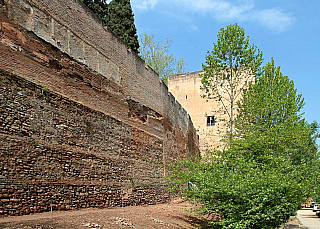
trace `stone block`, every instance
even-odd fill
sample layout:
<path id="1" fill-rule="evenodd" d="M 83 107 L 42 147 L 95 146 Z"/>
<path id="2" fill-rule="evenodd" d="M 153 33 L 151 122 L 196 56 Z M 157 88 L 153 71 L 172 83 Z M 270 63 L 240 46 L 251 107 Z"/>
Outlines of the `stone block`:
<path id="1" fill-rule="evenodd" d="M 8 13 L 9 19 L 13 21 L 17 24 L 20 25 L 26 29 L 30 31 L 32 31 L 33 27 L 33 9 L 30 5 L 26 0 L 12 0 L 11 3 L 13 4 L 8 5 Z"/>
<path id="2" fill-rule="evenodd" d="M 79 37 L 72 33 L 70 33 L 69 47 L 70 51 L 70 56 L 74 58 L 76 60 L 82 63 L 84 63 L 84 51 L 83 42 Z"/>
<path id="3" fill-rule="evenodd" d="M 110 71 L 110 76 L 111 80 L 112 80 L 118 84 L 120 84 L 121 83 L 120 70 L 118 66 L 114 63 L 110 61 L 109 63 Z"/>
<path id="4" fill-rule="evenodd" d="M 96 71 L 98 71 L 98 58 L 97 54 L 98 54 L 97 50 L 95 49 L 91 46 L 85 43 L 84 44 L 85 61 L 84 63 L 93 70 Z"/>
<path id="5" fill-rule="evenodd" d="M 105 56 L 102 54 L 98 52 L 98 72 L 102 75 L 108 78 L 109 76 L 109 59 Z"/>
<path id="6" fill-rule="evenodd" d="M 55 45 L 55 43 L 53 39 L 53 20 L 50 16 L 39 10 L 35 8 L 34 7 L 33 16 L 33 32 L 42 39 L 49 43 L 53 45 Z"/>
<path id="7" fill-rule="evenodd" d="M 54 31 L 53 38 L 55 42 L 55 46 L 59 48 L 61 51 L 69 54 L 69 44 L 68 29 L 64 26 L 57 22 L 58 21 L 53 20 Z"/>

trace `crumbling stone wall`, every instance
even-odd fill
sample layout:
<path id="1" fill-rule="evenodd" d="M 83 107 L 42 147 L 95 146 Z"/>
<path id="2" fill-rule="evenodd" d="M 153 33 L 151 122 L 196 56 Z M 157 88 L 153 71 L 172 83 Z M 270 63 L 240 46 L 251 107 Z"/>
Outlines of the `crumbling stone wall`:
<path id="1" fill-rule="evenodd" d="M 168 201 L 170 195 L 163 191 L 158 179 L 163 176 L 163 168 L 158 165 L 163 163 L 163 141 L 131 126 L 104 114 L 90 109 L 79 103 L 72 101 L 13 75 L 2 72 L 0 78 L 1 109 L 0 128 L 0 154 L 1 158 L 0 185 L 0 213 L 4 215 L 24 214 L 48 210 L 52 201 L 54 209 L 72 209 L 82 207 L 107 207 L 124 205 L 151 204 Z"/>
<path id="2" fill-rule="evenodd" d="M 174 160 L 198 154 L 198 139 L 189 116 L 174 98 L 154 71 L 147 66 L 137 55 L 131 52 L 121 40 L 104 28 L 78 0 L 5 0 L 0 2 L 0 152 L 0 215 L 15 215 L 46 211 L 51 203 L 54 209 L 72 209 L 84 207 L 105 207 L 126 205 L 149 204 L 168 201 L 170 197 L 158 180 L 166 174 L 162 165 Z"/>

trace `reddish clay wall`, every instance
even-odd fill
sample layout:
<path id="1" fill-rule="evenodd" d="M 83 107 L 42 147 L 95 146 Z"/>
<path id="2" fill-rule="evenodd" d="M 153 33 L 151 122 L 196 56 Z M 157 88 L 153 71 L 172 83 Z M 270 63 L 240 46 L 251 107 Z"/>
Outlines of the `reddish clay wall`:
<path id="1" fill-rule="evenodd" d="M 198 139 L 189 116 L 183 108 L 178 104 L 155 72 L 147 66 L 136 54 L 131 52 L 121 40 L 103 27 L 79 0 L 6 0 L 0 3 L 0 99 L 1 103 L 0 110 L 0 215 L 15 215 L 46 211 L 52 202 L 54 209 L 72 209 L 84 207 L 105 207 L 121 205 L 150 204 L 167 201 L 170 197 L 158 180 L 166 174 L 162 165 L 174 160 L 198 154 Z"/>

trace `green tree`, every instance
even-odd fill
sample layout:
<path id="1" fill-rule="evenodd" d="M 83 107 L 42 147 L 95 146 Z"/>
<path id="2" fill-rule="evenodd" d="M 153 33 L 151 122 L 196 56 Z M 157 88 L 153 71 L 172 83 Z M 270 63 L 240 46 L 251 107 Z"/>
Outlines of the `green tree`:
<path id="1" fill-rule="evenodd" d="M 131 7 L 130 0 L 112 0 L 109 4 L 109 11 L 108 15 L 109 19 L 107 23 L 107 27 L 122 39 L 127 45 L 130 49 L 138 53 L 139 46 L 138 37 L 136 33 L 137 31 L 134 22 L 134 15 Z"/>
<path id="2" fill-rule="evenodd" d="M 254 44 L 250 45 L 249 38 L 245 36 L 245 30 L 236 24 L 234 24 L 221 29 L 217 36 L 217 40 L 212 51 L 207 53 L 206 58 L 206 62 L 202 65 L 205 72 L 202 76 L 202 88 L 205 92 L 205 97 L 211 99 L 215 99 L 221 103 L 224 111 L 228 116 L 227 126 L 230 139 L 232 139 L 234 127 L 234 122 L 236 106 L 236 102 L 241 96 L 243 90 L 252 78 L 260 74 L 260 66 L 263 60 L 262 57 L 262 53 Z"/>
<path id="3" fill-rule="evenodd" d="M 239 151 L 256 158 L 268 160 L 268 157 L 271 155 L 291 160 L 293 164 L 297 165 L 307 163 L 316 159 L 316 154 L 317 148 L 313 136 L 315 124 L 309 125 L 302 116 L 301 110 L 305 104 L 301 94 L 297 94 L 297 91 L 294 86 L 294 82 L 282 74 L 279 67 L 274 67 L 274 61 L 272 58 L 271 63 L 266 64 L 263 75 L 257 79 L 256 83 L 250 85 L 248 90 L 244 90 L 241 101 L 238 104 L 238 113 L 235 125 L 237 131 L 236 135 L 237 137 L 233 144 Z"/>
<path id="4" fill-rule="evenodd" d="M 316 166 L 319 162 L 315 141 L 317 127 L 316 122 L 310 125 L 302 118 L 301 109 L 304 104 L 302 96 L 298 94 L 292 81 L 282 74 L 279 67 L 275 67 L 273 60 L 263 68 L 262 75 L 245 89 L 242 97 L 238 103 L 238 113 L 235 123 L 235 134 L 228 150 L 215 152 L 212 156 L 202 161 L 183 161 L 172 165 L 172 176 L 168 179 L 177 178 L 173 184 L 190 200 L 201 203 L 199 212 L 203 214 L 216 214 L 219 220 L 209 223 L 212 228 L 232 228 L 251 229 L 276 228 L 288 220 L 289 218 L 311 193 L 317 182 L 319 170 Z M 195 184 L 190 187 L 182 186 L 188 182 Z"/>
<path id="5" fill-rule="evenodd" d="M 315 161 L 309 166 L 310 170 L 309 172 L 312 174 L 314 179 L 310 182 L 308 189 L 312 190 L 311 191 L 311 193 L 310 197 L 313 198 L 314 201 L 320 201 L 320 189 L 319 191 L 320 176 L 316 174 L 320 174 L 320 159 L 319 144 L 318 146 L 318 151 L 317 160 L 313 160 Z M 310 127 L 312 131 L 312 140 L 310 145 L 314 145 L 311 143 L 316 142 L 317 139 L 320 138 L 320 131 L 319 133 L 320 126 L 318 122 L 317 121 L 313 121 L 310 125 Z"/>
<path id="6" fill-rule="evenodd" d="M 141 45 L 139 51 L 140 51 L 140 55 L 145 61 L 147 65 L 148 65 L 159 74 L 160 78 L 167 84 L 167 77 L 173 74 L 182 73 L 185 69 L 186 63 L 183 58 L 177 61 L 175 57 L 170 53 L 170 45 L 171 41 L 168 37 L 165 41 L 160 41 L 154 42 L 154 35 L 148 35 L 144 33 L 139 40 Z"/>
<path id="7" fill-rule="evenodd" d="M 283 162 L 277 166 L 271 167 L 268 165 L 262 166 L 258 162 L 242 157 L 230 157 L 234 151 L 229 149 L 204 161 L 183 161 L 175 164 L 170 168 L 173 175 L 168 179 L 170 183 L 175 179 L 175 186 L 174 190 L 179 190 L 187 200 L 198 204 L 194 210 L 202 215 L 210 215 L 217 220 L 208 221 L 208 227 L 212 228 L 227 229 L 258 229 L 277 228 L 289 219 L 290 215 L 294 214 L 299 204 L 303 202 L 305 197 L 304 184 L 301 180 L 304 174 L 300 170 L 296 170 L 288 163 Z M 186 187 L 186 183 L 192 184 Z M 274 161 L 278 163 L 281 161 Z"/>
<path id="8" fill-rule="evenodd" d="M 107 25 L 108 17 L 108 5 L 106 1 L 107 0 L 80 0 L 102 21 L 103 26 Z"/>

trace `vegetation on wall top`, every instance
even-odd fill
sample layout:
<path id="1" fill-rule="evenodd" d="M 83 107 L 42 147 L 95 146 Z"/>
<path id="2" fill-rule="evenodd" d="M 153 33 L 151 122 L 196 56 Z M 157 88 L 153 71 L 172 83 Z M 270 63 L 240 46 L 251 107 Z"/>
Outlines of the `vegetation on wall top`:
<path id="1" fill-rule="evenodd" d="M 137 32 L 134 22 L 134 15 L 131 7 L 130 0 L 112 0 L 108 5 L 106 0 L 81 0 L 92 12 L 96 14 L 96 15 L 102 22 L 102 24 L 108 28 L 125 42 L 130 49 L 138 53 L 139 45 L 138 39 Z"/>
<path id="2" fill-rule="evenodd" d="M 160 79 L 162 79 L 167 85 L 167 80 L 168 76 L 173 74 L 182 73 L 185 69 L 186 63 L 183 58 L 181 60 L 177 60 L 170 52 L 170 45 L 171 41 L 168 37 L 165 41 L 161 41 L 154 42 L 154 35 L 148 35 L 144 33 L 139 40 L 141 45 L 139 49 L 140 54 L 139 54 L 152 69 L 159 74 Z"/>

